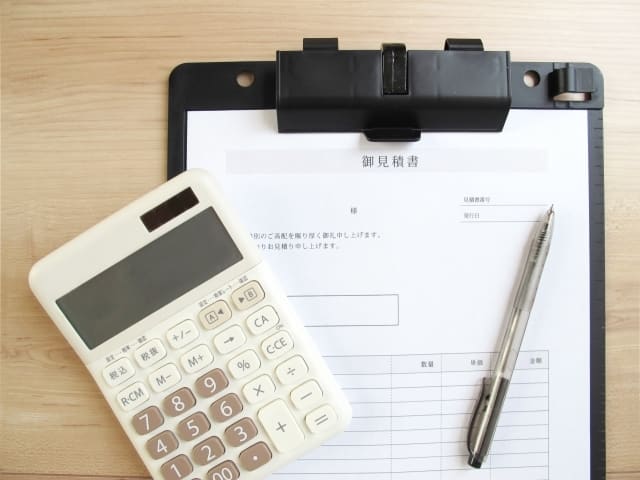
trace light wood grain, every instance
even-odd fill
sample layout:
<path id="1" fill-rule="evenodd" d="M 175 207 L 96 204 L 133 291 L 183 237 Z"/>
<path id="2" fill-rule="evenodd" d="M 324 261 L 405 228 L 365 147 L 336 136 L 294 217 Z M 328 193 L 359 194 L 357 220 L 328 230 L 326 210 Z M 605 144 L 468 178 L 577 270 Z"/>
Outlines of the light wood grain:
<path id="1" fill-rule="evenodd" d="M 607 470 L 609 479 L 626 480 L 640 477 L 640 154 L 640 56 L 640 7 L 637 1 L 572 1 L 540 0 L 536 2 L 449 0 L 299 2 L 295 1 L 80 1 L 22 1 L 2 1 L 2 136 L 1 193 L 2 197 L 1 392 L 0 476 L 5 479 L 105 478 L 144 478 L 148 476 L 86 371 L 30 294 L 26 280 L 29 267 L 37 259 L 164 179 L 165 173 L 168 75 L 175 65 L 187 61 L 271 60 L 276 49 L 300 48 L 303 36 L 339 36 L 343 48 L 376 48 L 384 41 L 402 41 L 410 48 L 441 48 L 446 37 L 481 37 L 489 50 L 511 50 L 513 60 L 568 60 L 593 62 L 603 70 L 606 82 L 605 145 L 607 328 Z"/>

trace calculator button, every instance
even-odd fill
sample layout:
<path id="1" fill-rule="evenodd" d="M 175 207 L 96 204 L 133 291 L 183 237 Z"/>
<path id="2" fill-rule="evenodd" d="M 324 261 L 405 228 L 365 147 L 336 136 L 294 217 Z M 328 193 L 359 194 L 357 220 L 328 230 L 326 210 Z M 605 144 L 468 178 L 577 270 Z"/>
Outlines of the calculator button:
<path id="1" fill-rule="evenodd" d="M 260 368 L 261 364 L 260 360 L 256 353 L 252 350 L 248 350 L 234 358 L 228 362 L 228 370 L 235 379 L 242 378 L 254 372 Z"/>
<path id="2" fill-rule="evenodd" d="M 159 459 L 178 449 L 179 443 L 174 434 L 170 431 L 164 431 L 150 439 L 146 444 L 146 449 L 153 459 Z"/>
<path id="3" fill-rule="evenodd" d="M 261 375 L 245 385 L 242 390 L 244 397 L 252 404 L 257 403 L 268 399 L 276 390 L 276 386 L 269 375 Z"/>
<path id="4" fill-rule="evenodd" d="M 235 325 L 219 334 L 214 339 L 214 344 L 217 350 L 222 354 L 229 353 L 241 347 L 246 342 L 246 338 L 240 326 Z"/>
<path id="5" fill-rule="evenodd" d="M 266 306 L 247 317 L 246 322 L 248 328 L 253 335 L 258 335 L 267 331 L 276 326 L 280 320 L 276 312 L 272 306 Z"/>
<path id="6" fill-rule="evenodd" d="M 285 453 L 294 449 L 304 440 L 304 435 L 296 423 L 290 411 L 282 400 L 276 400 L 259 410 L 258 417 L 265 430 L 279 452 Z"/>
<path id="7" fill-rule="evenodd" d="M 212 363 L 214 358 L 212 353 L 206 345 L 200 345 L 183 355 L 180 360 L 183 368 L 187 373 L 194 373 L 204 368 Z"/>
<path id="8" fill-rule="evenodd" d="M 195 446 L 192 451 L 192 457 L 197 465 L 205 465 L 213 461 L 221 456 L 225 453 L 225 448 L 219 437 L 212 436 Z"/>
<path id="9" fill-rule="evenodd" d="M 232 312 L 226 301 L 220 300 L 202 310 L 199 314 L 199 318 L 201 323 L 205 329 L 213 329 L 232 318 Z"/>
<path id="10" fill-rule="evenodd" d="M 161 472 L 165 480 L 180 480 L 190 475 L 193 471 L 193 466 L 186 455 L 179 455 L 162 465 Z"/>
<path id="11" fill-rule="evenodd" d="M 318 383 L 314 380 L 306 382 L 292 390 L 290 396 L 292 402 L 297 409 L 302 410 L 307 410 L 312 407 L 321 402 L 323 397 L 323 393 Z"/>
<path id="12" fill-rule="evenodd" d="M 143 410 L 134 416 L 132 420 L 132 424 L 136 432 L 141 435 L 147 434 L 160 426 L 164 423 L 164 418 L 158 407 L 152 406 Z"/>
<path id="13" fill-rule="evenodd" d="M 140 382 L 136 382 L 123 390 L 117 394 L 117 402 L 124 411 L 128 411 L 135 408 L 145 402 L 149 397 L 149 393 L 145 386 Z"/>
<path id="14" fill-rule="evenodd" d="M 293 348 L 293 341 L 290 336 L 286 331 L 281 331 L 267 338 L 261 345 L 264 355 L 271 360 L 279 357 Z"/>
<path id="15" fill-rule="evenodd" d="M 196 438 L 210 430 L 211 424 L 203 412 L 197 412 L 183 420 L 178 424 L 177 429 L 178 436 L 183 440 L 187 441 Z"/>
<path id="16" fill-rule="evenodd" d="M 198 378 L 195 384 L 195 387 L 198 394 L 203 397 L 209 397 L 214 395 L 220 391 L 226 388 L 229 384 L 227 377 L 221 369 L 215 369 Z"/>
<path id="17" fill-rule="evenodd" d="M 235 306 L 240 310 L 246 309 L 260 302 L 265 296 L 264 292 L 260 284 L 256 281 L 252 281 L 231 292 L 231 298 Z"/>
<path id="18" fill-rule="evenodd" d="M 325 405 L 308 414 L 305 419 L 307 425 L 312 432 L 316 433 L 327 430 L 332 428 L 334 424 L 337 420 L 337 416 L 332 407 L 328 405 Z"/>
<path id="19" fill-rule="evenodd" d="M 237 467 L 234 462 L 228 460 L 217 465 L 207 472 L 206 480 L 236 480 L 240 477 L 240 473 Z"/>
<path id="20" fill-rule="evenodd" d="M 308 366 L 301 356 L 297 355 L 289 359 L 277 366 L 275 372 L 278 379 L 283 385 L 294 383 L 303 378 L 305 378 L 308 371 Z"/>
<path id="21" fill-rule="evenodd" d="M 163 402 L 163 409 L 167 415 L 174 417 L 179 415 L 185 412 L 194 406 L 196 402 L 192 392 L 188 388 L 184 387 L 174 392 L 165 398 Z"/>
<path id="22" fill-rule="evenodd" d="M 146 368 L 158 362 L 166 356 L 166 351 L 162 343 L 159 339 L 153 339 L 134 351 L 134 356 L 136 361 L 141 368 Z"/>
<path id="23" fill-rule="evenodd" d="M 226 428 L 224 436 L 226 440 L 231 446 L 236 447 L 256 437 L 258 433 L 257 428 L 252 420 L 248 417 L 242 419 Z"/>
<path id="24" fill-rule="evenodd" d="M 181 376 L 177 368 L 174 364 L 167 364 L 149 375 L 148 380 L 152 388 L 156 392 L 160 392 L 164 391 L 178 383 L 181 379 Z"/>
<path id="25" fill-rule="evenodd" d="M 194 323 L 190 320 L 186 320 L 171 328 L 166 335 L 170 346 L 175 349 L 180 349 L 193 341 L 199 336 L 199 332 Z"/>
<path id="26" fill-rule="evenodd" d="M 266 464 L 272 457 L 272 453 L 268 446 L 263 442 L 258 442 L 240 453 L 239 458 L 240 463 L 243 468 L 249 471 L 252 471 Z"/>
<path id="27" fill-rule="evenodd" d="M 117 386 L 135 375 L 135 369 L 127 357 L 123 357 L 104 368 L 102 374 L 107 384 L 111 387 Z"/>
<path id="28" fill-rule="evenodd" d="M 224 422 L 238 414 L 243 410 L 243 405 L 237 394 L 231 393 L 222 397 L 211 405 L 211 415 L 216 422 Z"/>

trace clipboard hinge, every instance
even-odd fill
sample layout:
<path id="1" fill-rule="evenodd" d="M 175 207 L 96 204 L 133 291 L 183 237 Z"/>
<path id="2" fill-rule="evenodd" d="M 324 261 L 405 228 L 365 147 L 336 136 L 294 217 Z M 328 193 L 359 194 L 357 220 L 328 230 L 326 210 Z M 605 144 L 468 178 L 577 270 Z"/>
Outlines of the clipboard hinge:
<path id="1" fill-rule="evenodd" d="M 447 39 L 443 50 L 407 50 L 405 45 L 400 43 L 385 43 L 380 50 L 339 50 L 337 38 L 325 39 L 304 39 L 302 51 L 278 51 L 276 59 L 276 104 L 279 133 L 322 132 L 363 132 L 369 141 L 414 141 L 419 139 L 422 132 L 464 131 L 483 132 L 502 131 L 511 103 L 510 64 L 509 51 L 485 51 L 480 39 Z"/>

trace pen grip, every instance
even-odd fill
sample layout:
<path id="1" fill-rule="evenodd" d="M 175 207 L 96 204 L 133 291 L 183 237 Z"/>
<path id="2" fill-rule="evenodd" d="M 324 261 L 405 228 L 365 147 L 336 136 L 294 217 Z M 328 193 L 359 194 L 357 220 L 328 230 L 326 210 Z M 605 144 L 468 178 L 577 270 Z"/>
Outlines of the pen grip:
<path id="1" fill-rule="evenodd" d="M 514 306 L 511 313 L 509 322 L 502 338 L 495 366 L 494 377 L 501 377 L 510 380 L 512 376 L 519 353 L 526 329 L 529 317 L 530 311 L 521 309 Z"/>

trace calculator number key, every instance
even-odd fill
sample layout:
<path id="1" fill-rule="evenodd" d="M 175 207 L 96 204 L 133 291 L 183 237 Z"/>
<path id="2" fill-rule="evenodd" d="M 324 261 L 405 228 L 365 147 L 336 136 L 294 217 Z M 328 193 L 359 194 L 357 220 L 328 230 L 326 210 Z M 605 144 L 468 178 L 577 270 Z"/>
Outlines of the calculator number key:
<path id="1" fill-rule="evenodd" d="M 231 297 L 234 304 L 239 310 L 244 310 L 258 303 L 265 298 L 265 294 L 260 284 L 256 281 L 251 281 L 232 292 Z"/>
<path id="2" fill-rule="evenodd" d="M 178 449 L 179 443 L 174 434 L 170 431 L 165 431 L 151 438 L 146 444 L 147 451 L 153 459 L 159 459 Z"/>
<path id="3" fill-rule="evenodd" d="M 175 349 L 180 349 L 193 341 L 199 336 L 199 332 L 194 323 L 190 320 L 186 320 L 177 325 L 169 330 L 166 335 L 168 341 L 171 347 Z"/>
<path id="4" fill-rule="evenodd" d="M 225 447 L 218 437 L 213 436 L 205 440 L 194 447 L 192 453 L 192 457 L 197 465 L 205 465 L 210 463 L 221 456 L 225 453 Z"/>
<path id="5" fill-rule="evenodd" d="M 251 419 L 247 417 L 242 419 L 226 428 L 224 435 L 226 440 L 231 446 L 236 447 L 241 445 L 257 436 L 258 432 L 257 427 Z"/>
<path id="6" fill-rule="evenodd" d="M 221 423 L 233 417 L 242 411 L 243 407 L 242 403 L 237 395 L 233 393 L 231 393 L 222 397 L 211 405 L 211 415 L 215 421 Z"/>
<path id="7" fill-rule="evenodd" d="M 128 359 L 123 357 L 104 368 L 102 373 L 104 379 L 109 386 L 113 387 L 121 384 L 135 375 L 135 370 L 131 363 Z"/>
<path id="8" fill-rule="evenodd" d="M 210 397 L 223 390 L 229 385 L 228 379 L 221 369 L 215 369 L 198 378 L 195 384 L 195 387 L 198 394 L 203 397 Z"/>
<path id="9" fill-rule="evenodd" d="M 239 458 L 240 463 L 243 468 L 249 471 L 252 471 L 266 464 L 272 457 L 272 453 L 268 446 L 263 442 L 258 442 L 240 453 Z"/>
<path id="10" fill-rule="evenodd" d="M 193 471 L 193 466 L 186 455 L 179 455 L 162 465 L 161 472 L 165 480 L 180 480 L 190 475 Z"/>
<path id="11" fill-rule="evenodd" d="M 178 416 L 185 412 L 194 406 L 196 402 L 193 393 L 188 388 L 184 387 L 174 392 L 165 398 L 163 402 L 163 409 L 167 415 L 173 417 Z"/>
<path id="12" fill-rule="evenodd" d="M 198 412 L 183 420 L 179 423 L 177 428 L 178 436 L 183 440 L 187 441 L 196 438 L 210 430 L 211 425 L 204 413 Z"/>
<path id="13" fill-rule="evenodd" d="M 232 318 L 232 312 L 226 301 L 220 300 L 202 310 L 199 314 L 199 318 L 202 325 L 205 329 L 213 329 Z"/>
<path id="14" fill-rule="evenodd" d="M 145 386 L 140 382 L 136 382 L 123 390 L 117 394 L 117 401 L 122 409 L 126 411 L 132 410 L 146 401 L 149 397 L 149 393 Z"/>
<path id="15" fill-rule="evenodd" d="M 236 480 L 240 477 L 240 473 L 236 465 L 232 461 L 228 460 L 210 469 L 206 478 L 208 480 Z"/>
<path id="16" fill-rule="evenodd" d="M 158 407 L 154 406 L 151 406 L 140 412 L 132 418 L 132 424 L 136 432 L 141 435 L 147 434 L 160 426 L 164 423 L 164 418 Z"/>

